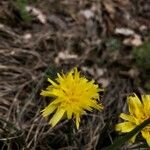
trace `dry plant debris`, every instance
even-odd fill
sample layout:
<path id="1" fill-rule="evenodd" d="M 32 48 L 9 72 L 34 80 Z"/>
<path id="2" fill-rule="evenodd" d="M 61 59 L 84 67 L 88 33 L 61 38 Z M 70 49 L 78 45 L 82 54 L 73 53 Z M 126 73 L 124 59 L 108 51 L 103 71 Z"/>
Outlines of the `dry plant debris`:
<path id="1" fill-rule="evenodd" d="M 117 135 L 114 130 L 113 125 L 118 122 L 117 115 L 126 110 L 126 102 L 124 98 L 132 92 L 139 92 L 141 93 L 150 92 L 149 84 L 149 79 L 150 67 L 142 67 L 143 62 L 139 65 L 136 64 L 136 59 L 132 52 L 133 48 L 141 46 L 145 51 L 144 43 L 150 41 L 150 15 L 149 11 L 150 5 L 149 0 L 129 1 L 131 0 L 118 0 L 94 1 L 76 0 L 72 1 L 68 0 L 56 1 L 52 0 L 46 1 L 35 0 L 29 2 L 23 6 L 26 10 L 28 14 L 25 20 L 21 15 L 20 9 L 17 8 L 16 1 L 1 0 L 0 5 L 0 96 L 0 143 L 3 149 L 76 149 L 80 148 L 84 150 L 100 149 L 110 144 Z M 65 73 L 76 65 L 89 79 L 94 78 L 98 84 L 102 85 L 105 89 L 102 101 L 106 109 L 102 113 L 96 112 L 87 116 L 83 116 L 83 120 L 81 124 L 81 128 L 76 132 L 75 137 L 77 141 L 73 143 L 69 142 L 67 123 L 66 120 L 54 128 L 51 128 L 41 116 L 40 109 L 47 105 L 48 101 L 40 97 L 40 90 L 46 86 L 46 77 L 54 77 L 58 71 L 63 69 Z M 129 149 L 131 145 L 125 144 L 121 149 Z M 119 34 L 116 34 L 116 29 L 119 29 Z"/>

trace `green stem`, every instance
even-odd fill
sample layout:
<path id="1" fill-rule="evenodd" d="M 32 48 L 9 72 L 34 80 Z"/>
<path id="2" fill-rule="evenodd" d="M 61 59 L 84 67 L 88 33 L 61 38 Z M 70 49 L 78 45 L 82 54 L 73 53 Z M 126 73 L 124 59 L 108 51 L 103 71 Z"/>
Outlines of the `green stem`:
<path id="1" fill-rule="evenodd" d="M 79 142 L 76 138 L 75 134 L 77 131 L 77 129 L 75 129 L 73 120 L 71 120 L 73 119 L 69 120 L 69 135 L 68 133 L 69 144 L 72 146 L 75 142 L 76 146 L 77 144 L 78 150 L 81 150 L 81 146 Z"/>
<path id="2" fill-rule="evenodd" d="M 120 147 L 122 147 L 120 146 L 126 142 L 126 141 L 130 140 L 133 136 L 139 132 L 145 127 L 149 124 L 150 124 L 150 118 L 146 120 L 135 128 L 130 132 L 128 133 L 124 136 L 119 138 L 120 139 L 115 140 L 113 144 L 101 150 L 116 150 Z"/>

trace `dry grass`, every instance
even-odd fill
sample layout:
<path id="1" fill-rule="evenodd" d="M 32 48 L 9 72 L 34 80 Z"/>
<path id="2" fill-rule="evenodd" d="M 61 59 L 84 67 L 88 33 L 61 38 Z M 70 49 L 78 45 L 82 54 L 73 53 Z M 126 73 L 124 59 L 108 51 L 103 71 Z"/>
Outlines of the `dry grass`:
<path id="1" fill-rule="evenodd" d="M 0 11 L 0 145 L 1 149 L 17 150 L 24 149 L 32 150 L 37 149 L 45 150 L 50 149 L 58 149 L 63 150 L 72 149 L 79 149 L 86 150 L 99 149 L 112 143 L 117 134 L 114 130 L 114 126 L 118 119 L 117 117 L 121 112 L 126 110 L 126 104 L 125 97 L 133 92 L 146 92 L 142 84 L 143 80 L 142 75 L 131 74 L 127 71 L 134 68 L 135 65 L 130 53 L 132 49 L 123 45 L 115 51 L 110 51 L 107 41 L 108 38 L 115 38 L 122 41 L 122 37 L 118 37 L 113 33 L 115 28 L 119 26 L 126 26 L 139 32 L 139 26 L 144 23 L 147 27 L 150 23 L 147 17 L 149 17 L 144 7 L 137 10 L 140 5 L 126 1 L 126 4 L 119 1 L 108 0 L 110 5 L 106 7 L 103 1 L 67 1 L 42 1 L 38 0 L 32 4 L 45 14 L 47 21 L 44 25 L 41 23 L 37 16 L 32 16 L 30 21 L 26 21 L 22 20 L 17 8 L 15 2 L 2 0 L 0 3 L 1 10 Z M 74 140 L 70 142 L 70 129 L 68 129 L 69 122 L 64 120 L 54 128 L 51 128 L 46 121 L 41 116 L 40 110 L 48 104 L 48 99 L 44 99 L 39 96 L 40 90 L 47 85 L 46 80 L 47 76 L 54 77 L 56 72 L 62 70 L 68 70 L 76 65 L 87 77 L 95 79 L 99 85 L 105 87 L 105 91 L 101 100 L 105 106 L 105 110 L 101 112 L 95 112 L 86 116 L 83 116 L 81 126 L 78 131 L 74 131 Z M 81 13 L 86 9 L 92 10 L 94 15 L 91 19 L 86 19 Z M 149 39 L 149 35 L 142 35 L 145 41 Z M 124 17 L 124 21 L 120 22 L 120 15 Z M 121 149 L 126 149 L 127 144 Z M 126 14 L 130 16 L 128 20 Z M 144 73 L 149 73 L 146 69 Z M 138 68 L 138 72 L 142 71 Z M 115 12 L 108 12 L 113 10 Z M 143 11 L 142 15 L 139 14 Z"/>

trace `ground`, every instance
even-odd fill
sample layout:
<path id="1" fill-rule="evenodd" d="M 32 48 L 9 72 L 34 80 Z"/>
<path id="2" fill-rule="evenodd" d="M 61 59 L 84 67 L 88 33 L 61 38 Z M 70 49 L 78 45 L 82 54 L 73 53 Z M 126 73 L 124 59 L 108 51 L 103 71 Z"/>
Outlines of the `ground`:
<path id="1" fill-rule="evenodd" d="M 118 135 L 114 128 L 116 123 L 120 121 L 118 117 L 121 112 L 126 112 L 126 97 L 134 92 L 140 96 L 140 94 L 150 93 L 150 80 L 149 76 L 150 72 L 150 4 L 149 0 L 123 0 L 125 1 L 117 0 L 49 0 L 45 1 L 39 0 L 1 0 L 0 3 L 0 100 L 0 145 L 1 149 L 13 149 L 18 150 L 23 149 L 58 150 L 56 149 L 68 150 L 66 149 L 98 150 L 111 144 Z M 94 79 L 99 86 L 105 89 L 101 96 L 101 100 L 105 108 L 102 112 L 94 111 L 94 112 L 82 117 L 81 125 L 78 131 L 73 131 L 75 140 L 71 141 L 68 128 L 69 122 L 64 120 L 53 128 L 48 124 L 47 120 L 42 117 L 40 111 L 49 103 L 49 99 L 45 99 L 40 96 L 40 91 L 48 85 L 46 77 L 55 78 L 56 73 L 62 71 L 66 72 L 76 66 L 88 79 Z M 122 149 L 130 149 L 132 144 L 125 143 Z M 137 146 L 138 142 L 132 146 Z"/>

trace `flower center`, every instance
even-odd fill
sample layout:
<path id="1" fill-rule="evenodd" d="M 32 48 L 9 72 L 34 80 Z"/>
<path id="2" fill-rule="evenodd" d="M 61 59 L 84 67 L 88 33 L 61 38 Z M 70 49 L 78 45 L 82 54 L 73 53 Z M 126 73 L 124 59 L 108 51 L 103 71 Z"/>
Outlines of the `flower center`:
<path id="1" fill-rule="evenodd" d="M 69 99 L 71 103 L 73 102 L 77 102 L 77 99 L 73 97 L 69 98 Z"/>

